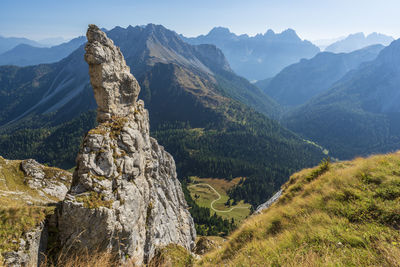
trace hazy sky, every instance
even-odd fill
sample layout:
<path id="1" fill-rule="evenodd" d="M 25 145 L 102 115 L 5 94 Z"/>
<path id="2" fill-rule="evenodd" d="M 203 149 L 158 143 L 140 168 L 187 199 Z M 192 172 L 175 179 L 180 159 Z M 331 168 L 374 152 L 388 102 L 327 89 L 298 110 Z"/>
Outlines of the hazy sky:
<path id="1" fill-rule="evenodd" d="M 86 31 L 87 24 L 94 23 L 109 30 L 115 26 L 141 25 L 149 23 L 161 24 L 170 29 L 188 36 L 194 36 L 206 33 L 215 26 L 225 26 L 237 34 L 246 33 L 253 35 L 257 33 L 263 33 L 270 28 L 277 32 L 290 28 L 294 28 L 301 37 L 311 40 L 335 37 L 361 31 L 367 33 L 376 31 L 400 38 L 400 0 L 198 0 L 194 1 L 190 0 L 0 0 L 0 36 L 23 36 L 33 39 L 37 39 L 60 36 L 69 38 L 81 35 Z"/>

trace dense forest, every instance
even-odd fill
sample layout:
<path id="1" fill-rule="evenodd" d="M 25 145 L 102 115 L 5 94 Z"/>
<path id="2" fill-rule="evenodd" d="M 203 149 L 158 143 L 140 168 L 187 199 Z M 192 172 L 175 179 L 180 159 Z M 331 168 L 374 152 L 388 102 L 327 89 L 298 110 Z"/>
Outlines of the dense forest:
<path id="1" fill-rule="evenodd" d="M 65 169 L 69 169 L 75 166 L 75 159 L 77 155 L 80 143 L 84 135 L 95 126 L 95 119 L 96 115 L 95 111 L 91 111 L 81 114 L 72 120 L 54 126 L 48 123 L 55 114 L 51 114 L 44 117 L 42 116 L 38 117 L 32 116 L 18 123 L 18 129 L 3 127 L 0 131 L 0 150 L 3 157 L 11 159 L 19 159 L 32 158 L 44 164 L 55 166 Z"/>
<path id="2" fill-rule="evenodd" d="M 269 121 L 259 113 L 244 110 L 240 113 L 234 114 L 236 123 L 226 121 L 222 127 L 217 130 L 213 127 L 205 128 L 192 128 L 189 122 L 164 123 L 153 130 L 152 134 L 175 158 L 178 174 L 182 176 L 193 176 L 230 179 L 236 177 L 247 177 L 243 184 L 231 191 L 230 197 L 238 201 L 244 200 L 255 207 L 270 197 L 288 178 L 294 172 L 306 166 L 316 165 L 323 157 L 321 152 L 318 148 L 301 143 L 295 135 L 287 131 L 283 132 L 271 128 L 278 127 L 275 122 Z M 244 123 L 237 123 L 237 121 L 243 121 Z M 251 116 L 251 120 L 247 119 Z"/>
<path id="3" fill-rule="evenodd" d="M 151 134 L 175 158 L 179 178 L 195 175 L 202 177 L 221 178 L 230 179 L 236 177 L 247 177 L 243 184 L 231 191 L 230 197 L 238 201 L 243 200 L 255 207 L 267 199 L 287 180 L 291 173 L 305 166 L 311 166 L 317 164 L 322 157 L 318 148 L 299 142 L 297 136 L 288 131 L 280 131 L 280 126 L 259 113 L 248 109 L 236 110 L 230 110 L 218 111 L 230 113 L 231 121 L 212 121 L 203 128 L 192 128 L 189 122 L 172 122 L 168 121 L 154 125 L 152 123 Z M 33 117 L 17 125 L 21 129 L 0 130 L 0 150 L 6 158 L 15 159 L 34 158 L 42 163 L 67 169 L 75 167 L 75 160 L 81 140 L 88 130 L 95 126 L 95 112 L 91 111 L 82 114 L 73 120 L 55 126 L 46 123 L 52 119 L 43 117 L 37 118 Z M 31 126 L 33 120 L 35 127 Z"/>

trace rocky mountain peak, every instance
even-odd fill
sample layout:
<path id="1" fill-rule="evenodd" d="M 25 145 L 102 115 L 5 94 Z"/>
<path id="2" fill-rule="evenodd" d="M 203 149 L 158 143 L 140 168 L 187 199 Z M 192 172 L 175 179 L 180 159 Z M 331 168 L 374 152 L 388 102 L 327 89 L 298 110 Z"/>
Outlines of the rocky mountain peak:
<path id="1" fill-rule="evenodd" d="M 134 106 L 140 91 L 139 85 L 134 76 L 130 73 L 130 69 L 126 64 L 125 60 L 119 48 L 115 46 L 112 40 L 107 38 L 106 34 L 95 25 L 89 25 L 87 36 L 88 41 L 85 48 L 86 52 L 85 59 L 89 66 L 89 70 L 90 78 L 98 108 L 97 120 L 100 123 L 108 121 L 114 116 L 126 116 L 134 112 Z"/>
<path id="2" fill-rule="evenodd" d="M 99 125 L 85 136 L 77 157 L 77 166 L 73 176 L 73 184 L 61 206 L 58 217 L 59 241 L 61 246 L 77 253 L 84 251 L 94 252 L 105 251 L 112 253 L 123 261 L 133 261 L 137 265 L 146 264 L 155 254 L 157 250 L 172 243 L 180 245 L 189 250 L 194 247 L 195 233 L 194 224 L 187 207 L 180 183 L 177 178 L 176 168 L 174 160 L 149 134 L 149 116 L 142 100 L 136 101 L 140 88 L 134 77 L 129 71 L 121 52 L 106 35 L 94 25 L 90 25 L 87 34 L 88 41 L 85 58 L 89 66 L 90 77 L 98 106 L 98 119 Z"/>

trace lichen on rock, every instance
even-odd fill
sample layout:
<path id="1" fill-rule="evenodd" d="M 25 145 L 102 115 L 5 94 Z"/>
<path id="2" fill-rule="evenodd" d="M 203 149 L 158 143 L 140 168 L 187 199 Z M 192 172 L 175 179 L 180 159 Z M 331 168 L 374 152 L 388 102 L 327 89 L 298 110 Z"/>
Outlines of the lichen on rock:
<path id="1" fill-rule="evenodd" d="M 98 126 L 90 131 L 84 139 L 77 157 L 77 166 L 74 173 L 72 186 L 58 212 L 59 239 L 62 246 L 68 247 L 69 251 L 107 251 L 113 253 L 122 260 L 133 259 L 137 265 L 148 262 L 153 256 L 157 248 L 166 246 L 172 243 L 190 250 L 194 247 L 195 233 L 194 224 L 187 207 L 180 183 L 177 178 L 175 163 L 173 157 L 149 135 L 149 117 L 142 100 L 137 100 L 140 88 L 136 80 L 130 72 L 120 51 L 106 35 L 94 25 L 89 25 L 85 58 L 89 66 L 91 81 L 98 106 Z"/>

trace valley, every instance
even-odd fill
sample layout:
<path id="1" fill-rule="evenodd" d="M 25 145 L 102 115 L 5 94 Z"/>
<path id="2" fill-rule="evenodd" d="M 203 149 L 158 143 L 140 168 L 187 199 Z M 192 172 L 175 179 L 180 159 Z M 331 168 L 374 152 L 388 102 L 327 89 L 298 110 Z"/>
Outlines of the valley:
<path id="1" fill-rule="evenodd" d="M 2 3 L 0 10 L 7 10 L 0 19 L 5 27 L 0 27 L 0 266 L 11 267 L 101 267 L 134 266 L 164 267 L 171 266 L 365 266 L 400 267 L 400 43 L 397 18 L 391 12 L 400 8 L 400 4 L 377 5 L 365 2 L 361 6 L 339 0 L 335 4 L 313 1 L 313 5 L 281 2 L 211 3 L 140 2 L 52 3 L 47 5 L 23 1 Z M 377 19 L 382 9 L 387 9 L 385 16 L 386 25 Z"/>

